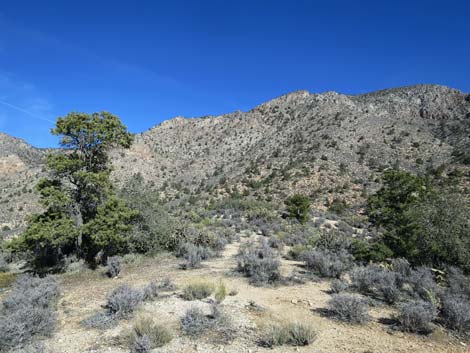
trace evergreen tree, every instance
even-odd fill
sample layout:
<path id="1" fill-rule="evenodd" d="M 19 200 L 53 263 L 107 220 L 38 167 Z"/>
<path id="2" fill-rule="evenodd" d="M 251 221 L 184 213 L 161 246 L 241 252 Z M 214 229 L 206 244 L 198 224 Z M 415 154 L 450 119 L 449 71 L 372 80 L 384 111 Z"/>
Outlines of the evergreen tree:
<path id="1" fill-rule="evenodd" d="M 308 197 L 300 194 L 296 194 L 285 200 L 285 203 L 289 217 L 297 219 L 299 222 L 303 223 L 307 220 L 308 216 L 308 211 L 310 207 L 310 201 Z"/>
<path id="2" fill-rule="evenodd" d="M 27 228 L 20 238 L 11 244 L 14 250 L 32 252 L 32 264 L 38 269 L 59 265 L 65 256 L 73 254 L 93 264 L 96 254 L 103 254 L 105 258 L 116 253 L 123 252 L 126 247 L 126 235 L 130 230 L 137 212 L 128 208 L 125 203 L 116 196 L 110 178 L 111 168 L 109 164 L 108 151 L 114 147 L 128 148 L 132 142 L 132 137 L 118 117 L 106 112 L 89 114 L 81 113 L 72 113 L 58 119 L 52 133 L 60 138 L 60 144 L 65 150 L 49 154 L 47 158 L 48 177 L 40 181 L 37 186 L 44 212 L 31 217 Z"/>

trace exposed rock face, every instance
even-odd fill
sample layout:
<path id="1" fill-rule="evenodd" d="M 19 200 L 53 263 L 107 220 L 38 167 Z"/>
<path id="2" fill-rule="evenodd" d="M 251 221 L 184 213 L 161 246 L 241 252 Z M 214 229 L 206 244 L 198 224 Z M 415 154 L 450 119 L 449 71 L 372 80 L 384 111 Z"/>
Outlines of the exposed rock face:
<path id="1" fill-rule="evenodd" d="M 360 202 L 363 193 L 375 189 L 374 181 L 383 169 L 397 164 L 408 170 L 417 172 L 444 164 L 462 163 L 463 159 L 454 158 L 461 152 L 470 154 L 470 96 L 454 89 L 436 85 L 418 85 L 375 92 L 363 95 L 351 96 L 330 92 L 315 95 L 305 91 L 290 93 L 258 106 L 248 112 L 236 112 L 226 115 L 187 119 L 178 116 L 136 136 L 133 146 L 127 151 L 113 151 L 111 155 L 115 169 L 113 176 L 118 184 L 124 183 L 138 173 L 154 188 L 167 197 L 184 192 L 208 192 L 223 194 L 228 189 L 248 190 L 260 194 L 269 194 L 272 198 L 283 197 L 296 191 L 317 195 L 317 206 L 321 207 L 325 201 L 340 198 L 352 203 Z M 32 148 L 23 141 L 0 134 L 0 224 L 10 224 L 14 227 L 24 225 L 24 217 L 35 208 L 36 200 L 34 193 L 28 192 L 39 177 L 45 151 Z M 16 193 L 26 187 L 26 197 Z"/>

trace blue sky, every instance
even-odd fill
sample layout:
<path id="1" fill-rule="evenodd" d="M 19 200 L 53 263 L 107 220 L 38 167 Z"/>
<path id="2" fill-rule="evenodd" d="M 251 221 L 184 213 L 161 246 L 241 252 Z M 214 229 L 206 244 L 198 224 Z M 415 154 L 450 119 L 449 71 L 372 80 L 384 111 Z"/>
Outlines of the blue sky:
<path id="1" fill-rule="evenodd" d="M 140 132 L 176 115 L 191 117 L 226 113 L 236 110 L 247 110 L 258 104 L 290 91 L 304 89 L 314 92 L 333 90 L 343 93 L 354 94 L 392 87 L 420 83 L 439 83 L 470 92 L 470 1 L 401 1 L 303 1 L 299 0 L 139 1 L 29 1 L 0 1 L 0 131 L 22 138 L 38 147 L 55 146 L 57 141 L 48 133 L 55 119 L 72 111 L 92 112 L 106 110 L 119 116 L 132 132 Z"/>

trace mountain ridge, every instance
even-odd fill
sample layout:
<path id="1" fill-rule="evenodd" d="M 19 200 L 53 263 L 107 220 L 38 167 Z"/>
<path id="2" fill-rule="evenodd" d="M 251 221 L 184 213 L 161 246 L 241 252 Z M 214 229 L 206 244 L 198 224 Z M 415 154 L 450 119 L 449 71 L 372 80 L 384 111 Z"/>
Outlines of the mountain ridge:
<path id="1" fill-rule="evenodd" d="M 149 188 L 158 191 L 162 199 L 170 200 L 192 194 L 221 197 L 235 191 L 261 198 L 281 199 L 295 192 L 311 195 L 315 200 L 314 207 L 328 207 L 336 198 L 350 205 L 360 205 L 364 200 L 364 196 L 376 189 L 378 177 L 385 168 L 399 165 L 403 169 L 416 173 L 444 165 L 465 165 L 454 156 L 467 151 L 470 132 L 470 95 L 446 86 L 425 84 L 394 88 L 355 95 L 347 95 L 334 92 L 312 93 L 302 90 L 285 94 L 258 105 L 247 111 L 236 111 L 228 114 L 190 118 L 176 116 L 135 135 L 135 141 L 129 150 L 115 150 L 110 153 L 114 166 L 113 179 L 120 188 L 139 174 Z M 37 210 L 37 198 L 31 188 L 44 173 L 43 168 L 44 157 L 48 150 L 38 149 L 21 140 L 0 133 L 0 185 L 2 196 L 0 200 L 0 225 L 19 230 L 24 227 L 27 214 Z M 7 167 L 14 159 L 25 164 L 20 171 Z"/>

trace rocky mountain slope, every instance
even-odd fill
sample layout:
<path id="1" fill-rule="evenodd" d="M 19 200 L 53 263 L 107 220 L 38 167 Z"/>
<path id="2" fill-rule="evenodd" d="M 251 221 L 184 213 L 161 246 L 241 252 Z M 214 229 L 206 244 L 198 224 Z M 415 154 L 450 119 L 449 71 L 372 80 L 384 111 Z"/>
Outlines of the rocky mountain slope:
<path id="1" fill-rule="evenodd" d="M 0 231 L 5 236 L 13 233 L 24 227 L 26 216 L 39 210 L 38 203 L 38 198 L 34 190 L 34 186 L 43 174 L 44 176 L 43 167 L 47 150 L 34 148 L 23 140 L 0 133 Z"/>
<path id="2" fill-rule="evenodd" d="M 382 169 L 398 164 L 403 168 L 417 172 L 451 163 L 461 164 L 455 157 L 470 133 L 470 96 L 454 89 L 436 85 L 420 85 L 376 92 L 364 95 L 350 96 L 335 93 L 311 94 L 305 91 L 296 92 L 282 96 L 246 112 L 237 112 L 221 116 L 192 119 L 174 118 L 136 136 L 135 143 L 129 151 L 120 151 L 114 154 L 116 180 L 124 181 L 139 173 L 150 183 L 167 195 L 205 190 L 222 193 L 237 187 L 239 192 L 255 191 L 267 187 L 271 197 L 301 191 L 316 195 L 320 204 L 339 196 L 353 202 L 365 191 L 374 187 L 373 182 Z"/>
<path id="3" fill-rule="evenodd" d="M 232 192 L 257 195 L 263 198 L 282 198 L 295 192 L 302 192 L 314 197 L 316 207 L 326 207 L 336 200 L 360 207 L 365 195 L 377 187 L 377 178 L 385 168 L 397 165 L 410 171 L 417 172 L 446 165 L 466 167 L 470 162 L 470 95 L 447 87 L 435 85 L 417 85 L 352 96 L 335 93 L 311 94 L 305 91 L 291 93 L 262 104 L 247 112 L 236 112 L 226 115 L 187 119 L 180 117 L 172 119 L 136 136 L 132 149 L 113 151 L 114 179 L 120 185 L 139 175 L 166 200 L 194 193 L 219 196 Z M 19 230 L 24 224 L 25 216 L 37 207 L 37 200 L 31 190 L 40 174 L 45 151 L 36 149 L 19 140 L 0 133 L 0 226 Z"/>

